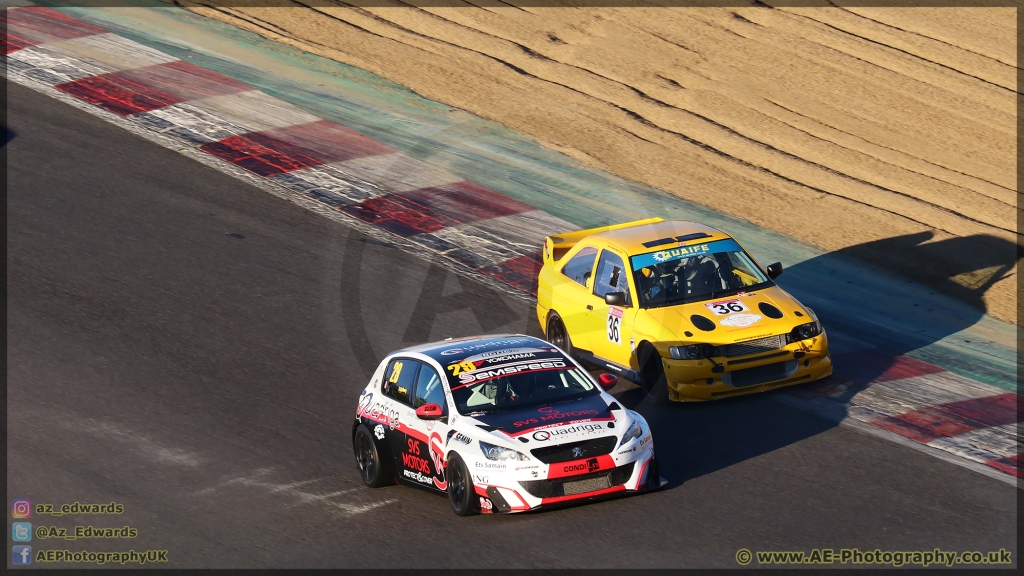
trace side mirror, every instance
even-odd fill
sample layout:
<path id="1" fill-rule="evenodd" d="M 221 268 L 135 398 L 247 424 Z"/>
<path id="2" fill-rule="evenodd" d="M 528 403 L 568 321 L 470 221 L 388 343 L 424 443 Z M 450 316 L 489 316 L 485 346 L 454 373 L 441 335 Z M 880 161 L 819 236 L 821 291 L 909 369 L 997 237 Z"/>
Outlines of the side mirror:
<path id="1" fill-rule="evenodd" d="M 415 413 L 418 418 L 424 420 L 438 420 L 442 418 L 442 409 L 438 404 L 429 403 L 416 408 Z"/>
<path id="2" fill-rule="evenodd" d="M 769 278 L 774 280 L 776 278 L 783 272 L 783 267 L 780 261 L 767 266 L 767 274 Z"/>
<path id="3" fill-rule="evenodd" d="M 625 292 L 611 292 L 605 295 L 605 300 L 606 304 L 614 306 L 624 306 L 626 303 L 626 296 Z"/>
<path id="4" fill-rule="evenodd" d="M 616 375 L 608 373 L 601 373 L 598 379 L 601 385 L 604 390 L 609 391 L 614 388 L 617 383 L 618 378 Z"/>

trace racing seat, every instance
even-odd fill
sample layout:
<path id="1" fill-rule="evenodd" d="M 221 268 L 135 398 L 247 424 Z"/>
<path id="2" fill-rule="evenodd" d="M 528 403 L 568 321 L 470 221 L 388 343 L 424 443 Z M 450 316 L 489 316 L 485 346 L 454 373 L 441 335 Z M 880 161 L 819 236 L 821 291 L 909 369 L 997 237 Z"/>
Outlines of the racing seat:
<path id="1" fill-rule="evenodd" d="M 700 263 L 697 277 L 703 280 L 702 285 L 713 292 L 720 292 L 727 289 L 719 271 L 720 266 L 716 260 L 712 257 L 707 257 Z"/>

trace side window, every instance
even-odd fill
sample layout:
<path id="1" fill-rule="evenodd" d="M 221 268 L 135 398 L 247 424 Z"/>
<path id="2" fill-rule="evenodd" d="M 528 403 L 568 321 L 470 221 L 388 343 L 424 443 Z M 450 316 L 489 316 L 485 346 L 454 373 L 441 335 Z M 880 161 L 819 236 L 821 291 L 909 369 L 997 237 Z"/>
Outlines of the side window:
<path id="1" fill-rule="evenodd" d="M 607 250 L 603 250 L 597 269 L 594 294 L 602 298 L 607 294 L 613 292 L 624 292 L 626 296 L 626 302 L 631 303 L 630 297 L 627 272 L 622 259 L 616 254 Z"/>
<path id="2" fill-rule="evenodd" d="M 589 278 L 593 269 L 593 265 L 597 255 L 597 248 L 587 246 L 583 248 L 565 264 L 561 273 L 582 286 L 587 286 Z"/>
<path id="3" fill-rule="evenodd" d="M 420 369 L 415 388 L 415 396 L 413 407 L 417 408 L 423 405 L 432 403 L 439 405 L 442 409 L 443 414 L 447 415 L 448 411 L 440 377 L 434 369 L 428 365 L 423 364 Z"/>
<path id="4" fill-rule="evenodd" d="M 383 385 L 383 391 L 385 395 L 408 405 L 411 405 L 411 395 L 414 383 L 417 376 L 417 370 L 421 364 L 417 361 L 406 358 L 399 358 L 392 361 L 388 369 Z"/>

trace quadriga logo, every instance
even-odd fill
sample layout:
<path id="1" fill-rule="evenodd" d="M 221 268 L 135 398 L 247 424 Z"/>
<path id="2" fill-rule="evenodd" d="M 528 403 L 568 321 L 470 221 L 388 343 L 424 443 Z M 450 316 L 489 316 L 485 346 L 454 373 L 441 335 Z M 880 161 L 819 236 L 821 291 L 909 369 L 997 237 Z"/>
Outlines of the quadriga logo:
<path id="1" fill-rule="evenodd" d="M 604 430 L 604 426 L 599 423 L 585 423 L 581 424 L 578 424 L 564 428 L 556 429 L 550 431 L 552 436 L 557 436 L 575 434 L 592 434 Z"/>

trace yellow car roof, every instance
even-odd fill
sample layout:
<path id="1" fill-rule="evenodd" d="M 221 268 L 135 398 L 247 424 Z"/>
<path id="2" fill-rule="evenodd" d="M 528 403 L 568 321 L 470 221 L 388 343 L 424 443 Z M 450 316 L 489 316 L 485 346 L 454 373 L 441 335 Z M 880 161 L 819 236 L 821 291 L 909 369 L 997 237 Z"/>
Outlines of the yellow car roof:
<path id="1" fill-rule="evenodd" d="M 698 243 L 731 238 L 728 234 L 709 226 L 694 222 L 678 220 L 670 220 L 661 222 L 607 231 L 596 234 L 593 237 L 602 239 L 631 255 L 642 254 L 674 246 L 679 242 Z M 695 236 L 700 234 L 707 234 L 703 236 L 679 240 L 680 237 Z"/>

